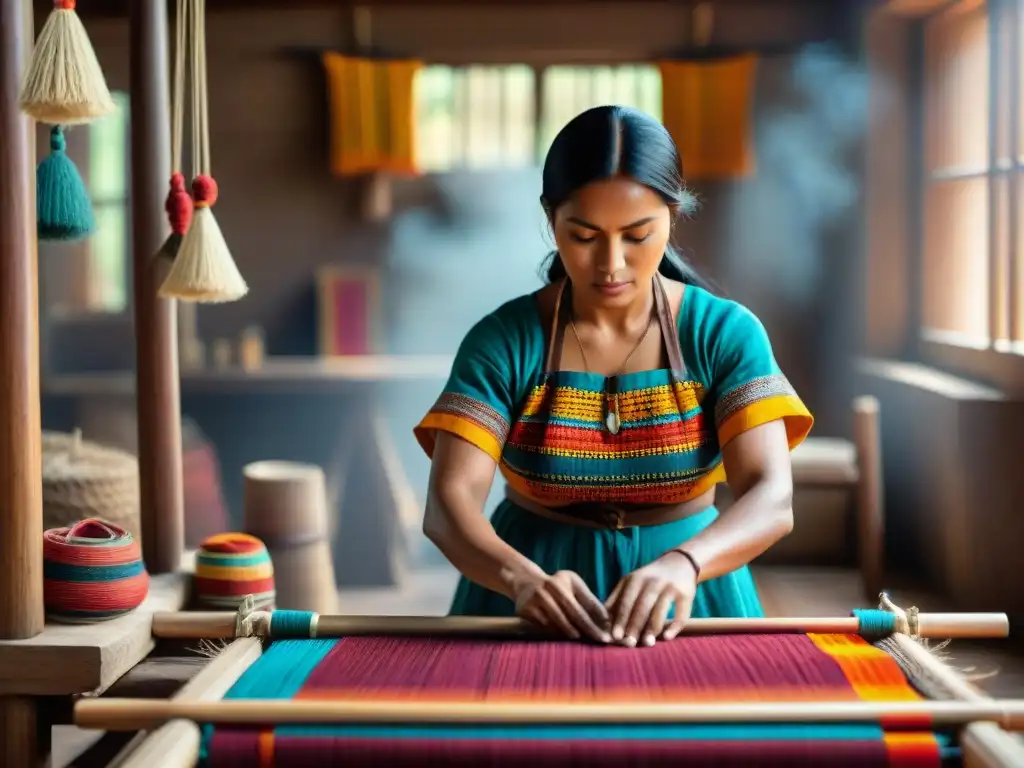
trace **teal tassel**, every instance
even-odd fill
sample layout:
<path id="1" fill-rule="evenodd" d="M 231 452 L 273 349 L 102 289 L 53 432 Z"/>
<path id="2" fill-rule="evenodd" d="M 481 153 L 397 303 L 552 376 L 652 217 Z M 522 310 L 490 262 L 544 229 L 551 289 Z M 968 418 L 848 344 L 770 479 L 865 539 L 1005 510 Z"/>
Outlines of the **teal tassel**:
<path id="1" fill-rule="evenodd" d="M 63 129 L 58 125 L 51 130 L 50 139 L 51 154 L 38 165 L 37 172 L 37 230 L 39 239 L 63 241 L 81 239 L 91 234 L 95 228 L 95 219 L 89 194 L 77 168 L 67 154 Z"/>

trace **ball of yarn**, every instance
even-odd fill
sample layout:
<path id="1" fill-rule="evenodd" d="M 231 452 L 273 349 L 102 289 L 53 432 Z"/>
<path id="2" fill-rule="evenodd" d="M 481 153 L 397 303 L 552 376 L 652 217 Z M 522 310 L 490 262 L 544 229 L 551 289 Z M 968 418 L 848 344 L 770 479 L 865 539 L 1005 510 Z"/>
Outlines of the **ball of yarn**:
<path id="1" fill-rule="evenodd" d="M 195 589 L 197 601 L 207 607 L 219 609 L 235 609 L 246 596 L 252 595 L 257 608 L 268 608 L 273 606 L 275 595 L 274 571 L 269 552 L 260 539 L 244 533 L 223 533 L 206 538 L 197 550 L 195 572 Z"/>
<path id="2" fill-rule="evenodd" d="M 63 623 L 94 623 L 115 618 L 134 610 L 146 599 L 149 587 L 149 576 L 143 564 L 140 546 L 129 531 L 119 526 L 97 518 L 89 518 L 68 527 L 45 530 L 43 544 L 44 566 L 44 602 L 47 615 L 51 620 Z"/>

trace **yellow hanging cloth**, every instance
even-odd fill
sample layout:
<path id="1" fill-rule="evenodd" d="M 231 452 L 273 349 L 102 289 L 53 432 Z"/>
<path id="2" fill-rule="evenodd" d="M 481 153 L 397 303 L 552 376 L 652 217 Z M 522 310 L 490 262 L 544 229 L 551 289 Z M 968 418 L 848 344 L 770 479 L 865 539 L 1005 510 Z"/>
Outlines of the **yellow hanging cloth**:
<path id="1" fill-rule="evenodd" d="M 682 158 L 684 175 L 687 180 L 716 180 L 747 177 L 755 172 L 756 162 L 752 132 L 754 91 L 758 58 L 753 55 L 742 55 L 733 58 L 701 62 L 659 61 L 662 80 L 662 122 L 675 140 Z"/>
<path id="2" fill-rule="evenodd" d="M 322 58 L 326 74 L 330 116 L 330 159 L 332 174 L 345 177 L 381 171 L 403 174 L 417 174 L 415 130 L 414 79 L 421 66 L 421 62 L 401 60 L 374 60 L 328 52 Z"/>

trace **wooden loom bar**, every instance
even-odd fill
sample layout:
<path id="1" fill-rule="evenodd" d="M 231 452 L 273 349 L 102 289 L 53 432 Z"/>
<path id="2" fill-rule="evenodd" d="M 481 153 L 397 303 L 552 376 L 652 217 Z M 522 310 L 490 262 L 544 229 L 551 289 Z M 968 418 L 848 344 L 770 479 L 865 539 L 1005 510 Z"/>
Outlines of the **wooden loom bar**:
<path id="1" fill-rule="evenodd" d="M 497 724 L 672 723 L 841 723 L 886 721 L 890 727 L 898 728 L 901 721 L 911 728 L 954 726 L 980 721 L 994 722 L 1009 730 L 1024 730 L 1024 700 L 979 701 L 807 702 L 678 703 L 661 701 L 642 703 L 634 701 L 565 704 L 540 701 L 490 702 L 483 700 L 464 702 L 425 700 L 256 700 L 236 699 L 213 702 L 188 702 L 145 699 L 92 699 L 77 702 L 74 717 L 77 727 L 113 731 L 147 730 L 176 718 L 220 725 L 241 725 L 257 723 L 264 727 L 291 724 L 357 723 L 428 724 L 457 723 Z"/>
<path id="2" fill-rule="evenodd" d="M 317 617 L 315 636 L 322 638 L 374 634 L 407 635 L 462 635 L 499 637 L 538 636 L 541 632 L 529 623 L 517 618 L 456 616 L 432 617 L 398 616 L 324 616 Z M 859 620 L 855 617 L 784 618 L 692 618 L 684 629 L 684 634 L 703 634 L 801 632 L 850 634 L 859 632 Z M 918 616 L 919 636 L 930 638 L 994 638 L 1009 636 L 1008 615 L 999 613 L 923 613 Z M 167 639 L 216 639 L 235 637 L 238 614 L 226 612 L 185 613 L 166 612 L 153 614 L 152 636 Z M 272 614 L 256 612 L 250 616 L 259 635 Z"/>
<path id="3" fill-rule="evenodd" d="M 136 388 L 143 558 L 149 571 L 155 574 L 178 571 L 184 547 L 183 475 L 175 301 L 157 297 L 165 266 L 155 255 L 169 233 L 164 204 L 171 169 L 168 55 L 168 24 L 166 4 L 163 0 L 132 0 L 130 10 L 131 165 L 132 171 L 132 237 L 136 355 Z"/>
<path id="4" fill-rule="evenodd" d="M 114 768 L 152 768 L 156 766 L 182 768 L 190 768 L 198 762 L 201 746 L 201 732 L 194 722 L 187 720 L 172 720 L 148 734 L 141 735 L 120 753 L 114 763 Z M 234 641 L 188 682 L 171 700 L 181 702 L 218 701 L 261 654 L 262 649 L 259 639 L 243 638 Z"/>
<path id="5" fill-rule="evenodd" d="M 989 722 L 976 722 L 967 725 L 960 738 L 966 768 L 1015 768 L 1024 765 L 1024 742 L 1000 728 L 997 724 Z M 892 638 L 900 654 L 930 678 L 944 687 L 953 700 L 968 702 L 992 702 L 991 698 L 983 694 L 925 647 L 911 638 L 897 635 Z"/>

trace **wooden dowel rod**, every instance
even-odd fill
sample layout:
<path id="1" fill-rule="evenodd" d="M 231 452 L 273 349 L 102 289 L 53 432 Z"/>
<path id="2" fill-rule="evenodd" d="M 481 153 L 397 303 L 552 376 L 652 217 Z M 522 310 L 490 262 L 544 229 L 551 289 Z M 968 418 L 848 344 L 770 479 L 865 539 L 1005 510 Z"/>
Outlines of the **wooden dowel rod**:
<path id="1" fill-rule="evenodd" d="M 1007 730 L 1024 730 L 1024 700 L 980 702 L 939 701 L 897 702 L 792 702 L 712 703 L 628 702 L 555 704 L 541 701 L 488 703 L 485 699 L 472 702 L 381 700 L 316 701 L 304 700 L 229 700 L 214 702 L 186 702 L 145 699 L 98 699 L 78 701 L 74 717 L 77 727 L 116 731 L 147 730 L 170 720 L 185 719 L 200 723 L 271 726 L 291 724 L 358 723 L 478 723 L 556 724 L 577 723 L 841 723 L 886 721 L 887 728 L 911 728 L 952 726 L 981 721 L 995 722 Z"/>
<path id="2" fill-rule="evenodd" d="M 140 740 L 130 745 L 118 755 L 109 768 L 192 768 L 198 759 L 201 745 L 201 734 L 195 723 L 187 719 L 175 719 L 164 723 Z M 180 689 L 171 701 L 178 702 L 206 702 L 219 700 L 252 664 L 260 657 L 262 649 L 260 641 L 254 638 L 236 639 Z"/>
<path id="3" fill-rule="evenodd" d="M 336 616 L 320 615 L 316 622 L 316 637 L 334 637 L 373 634 L 414 635 L 470 635 L 484 637 L 542 637 L 541 630 L 518 618 L 453 616 L 448 617 L 382 616 Z M 687 634 L 785 633 L 794 632 L 850 634 L 859 632 L 859 620 L 855 617 L 735 618 L 692 619 L 683 630 Z M 919 614 L 919 636 L 930 638 L 1005 638 L 1010 631 L 1007 614 L 991 613 L 968 614 Z M 235 613 L 180 613 L 154 613 L 152 631 L 155 637 L 173 639 L 226 638 L 234 637 L 236 620 Z M 254 614 L 265 619 L 268 614 Z"/>

